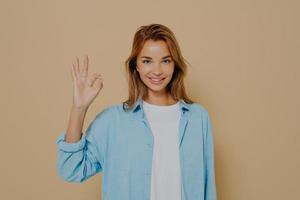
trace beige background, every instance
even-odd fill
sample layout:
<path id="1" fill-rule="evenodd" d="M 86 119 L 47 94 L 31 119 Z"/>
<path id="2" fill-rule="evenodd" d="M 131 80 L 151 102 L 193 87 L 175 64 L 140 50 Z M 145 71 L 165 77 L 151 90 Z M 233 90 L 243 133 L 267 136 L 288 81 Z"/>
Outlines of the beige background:
<path id="1" fill-rule="evenodd" d="M 71 184 L 63 181 L 58 177 L 55 166 L 56 160 L 56 148 L 55 141 L 59 133 L 66 128 L 72 99 L 72 88 L 71 75 L 68 67 L 78 55 L 82 61 L 84 54 L 90 55 L 92 71 L 102 73 L 104 80 L 104 88 L 89 110 L 85 121 L 84 130 L 95 115 L 105 107 L 123 101 L 127 96 L 127 87 L 123 63 L 129 54 L 134 33 L 140 25 L 152 23 L 161 23 L 170 27 L 174 32 L 181 46 L 183 54 L 191 65 L 186 81 L 187 89 L 192 98 L 207 108 L 212 118 L 215 146 L 217 187 L 219 200 L 267 200 L 300 199 L 299 182 L 300 178 L 299 145 L 300 133 L 299 122 L 300 102 L 299 87 L 300 83 L 299 54 L 300 50 L 299 1 L 260 0 L 154 1 L 98 1 L 94 0 L 46 1 L 29 0 L 23 1 L 1 0 L 0 6 L 1 104 L 1 140 L 0 199 L 53 200 L 78 199 L 101 200 L 101 174 L 96 175 L 82 184 Z"/>

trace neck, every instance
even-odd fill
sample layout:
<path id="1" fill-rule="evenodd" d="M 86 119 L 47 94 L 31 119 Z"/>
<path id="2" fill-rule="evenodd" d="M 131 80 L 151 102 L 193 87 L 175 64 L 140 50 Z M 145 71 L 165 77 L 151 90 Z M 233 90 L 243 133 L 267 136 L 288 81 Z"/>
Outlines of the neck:
<path id="1" fill-rule="evenodd" d="M 174 99 L 172 97 L 169 93 L 159 94 L 157 94 L 149 92 L 148 93 L 147 97 L 144 98 L 144 101 L 149 102 L 147 103 L 158 105 L 172 105 L 176 103 L 177 101 Z"/>

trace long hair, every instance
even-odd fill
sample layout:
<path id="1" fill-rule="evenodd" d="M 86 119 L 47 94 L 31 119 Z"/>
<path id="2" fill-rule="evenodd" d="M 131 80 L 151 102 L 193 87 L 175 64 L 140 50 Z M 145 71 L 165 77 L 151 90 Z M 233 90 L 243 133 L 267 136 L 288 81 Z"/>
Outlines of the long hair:
<path id="1" fill-rule="evenodd" d="M 127 100 L 123 102 L 123 109 L 126 111 L 131 109 L 139 97 L 144 98 L 147 94 L 147 87 L 142 81 L 136 69 L 136 64 L 137 56 L 142 49 L 144 44 L 148 40 L 152 40 L 156 41 L 161 40 L 165 41 L 169 49 L 171 56 L 174 61 L 175 66 L 172 78 L 166 87 L 167 91 L 176 100 L 183 99 L 187 103 L 191 104 L 194 103 L 187 95 L 185 90 L 184 83 L 184 78 L 187 72 L 187 62 L 182 55 L 179 45 L 177 41 L 173 32 L 167 27 L 161 24 L 151 24 L 149 25 L 145 25 L 138 28 L 134 36 L 131 53 L 125 62 L 126 73 L 127 75 L 128 87 L 129 95 Z"/>

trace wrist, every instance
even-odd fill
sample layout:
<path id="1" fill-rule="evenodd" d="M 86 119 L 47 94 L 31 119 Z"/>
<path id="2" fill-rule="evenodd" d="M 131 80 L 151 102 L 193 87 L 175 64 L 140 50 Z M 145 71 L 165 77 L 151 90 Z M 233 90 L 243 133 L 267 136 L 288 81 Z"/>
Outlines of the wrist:
<path id="1" fill-rule="evenodd" d="M 72 105 L 72 108 L 70 108 L 74 111 L 84 112 L 88 110 L 88 106 L 78 106 Z"/>

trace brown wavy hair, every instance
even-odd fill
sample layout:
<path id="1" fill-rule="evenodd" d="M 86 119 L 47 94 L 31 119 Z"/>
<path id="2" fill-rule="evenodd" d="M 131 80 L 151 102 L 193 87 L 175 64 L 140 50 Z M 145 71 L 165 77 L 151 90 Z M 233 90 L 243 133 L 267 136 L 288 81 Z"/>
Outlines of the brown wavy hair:
<path id="1" fill-rule="evenodd" d="M 179 45 L 176 39 L 174 34 L 167 26 L 160 24 L 150 24 L 148 25 L 144 25 L 139 27 L 136 32 L 134 36 L 131 53 L 125 62 L 126 73 L 127 75 L 128 86 L 129 95 L 127 100 L 123 102 L 123 109 L 126 111 L 131 109 L 139 97 L 143 98 L 147 96 L 147 87 L 142 81 L 136 69 L 136 63 L 137 57 L 139 53 L 142 49 L 144 44 L 147 40 L 152 40 L 156 41 L 161 40 L 165 41 L 169 49 L 172 59 L 174 60 L 175 66 L 172 78 L 168 84 L 166 89 L 176 101 L 182 99 L 189 104 L 195 103 L 187 96 L 184 84 L 184 78 L 187 72 L 187 63 L 188 63 L 182 55 Z"/>

